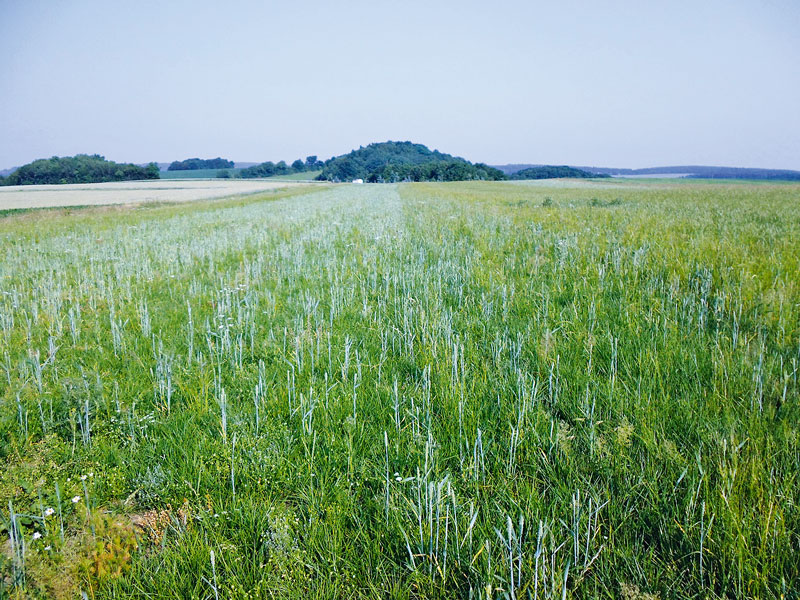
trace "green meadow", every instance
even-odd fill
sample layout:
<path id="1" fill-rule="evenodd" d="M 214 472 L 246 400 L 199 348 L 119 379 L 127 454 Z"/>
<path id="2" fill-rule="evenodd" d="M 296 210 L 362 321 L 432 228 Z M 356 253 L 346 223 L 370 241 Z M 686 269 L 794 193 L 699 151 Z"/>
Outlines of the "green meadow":
<path id="1" fill-rule="evenodd" d="M 321 174 L 322 170 L 316 170 L 306 171 L 284 175 L 276 175 L 271 177 L 267 177 L 266 179 L 275 180 L 298 181 L 311 181 Z"/>
<path id="2" fill-rule="evenodd" d="M 548 599 L 797 598 L 800 588 L 800 185 L 609 180 L 552 184 L 480 182 L 310 187 L 219 201 L 11 213 L 0 220 L 0 598 L 401 598 Z"/>

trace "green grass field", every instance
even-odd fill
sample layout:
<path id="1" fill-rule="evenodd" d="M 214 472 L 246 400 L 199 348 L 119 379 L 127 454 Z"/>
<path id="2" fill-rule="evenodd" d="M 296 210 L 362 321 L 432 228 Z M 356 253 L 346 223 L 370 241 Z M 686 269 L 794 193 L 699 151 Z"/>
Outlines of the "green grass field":
<path id="1" fill-rule="evenodd" d="M 290 181 L 311 181 L 315 179 L 320 173 L 321 175 L 322 170 L 312 170 L 314 171 L 309 171 L 291 174 L 287 175 L 277 175 L 265 179 L 283 180 Z"/>
<path id="2" fill-rule="evenodd" d="M 150 207 L 29 212 L 0 220 L 0 597 L 87 598 L 624 598 L 797 598 L 800 587 L 800 387 L 800 185 L 568 183 L 556 186 L 477 183 L 309 187 L 241 199 Z"/>

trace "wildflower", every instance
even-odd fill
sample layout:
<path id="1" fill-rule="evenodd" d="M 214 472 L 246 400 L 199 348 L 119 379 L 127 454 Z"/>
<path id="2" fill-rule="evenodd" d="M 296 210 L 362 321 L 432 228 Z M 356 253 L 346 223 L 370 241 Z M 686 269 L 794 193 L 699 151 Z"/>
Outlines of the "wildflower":
<path id="1" fill-rule="evenodd" d="M 52 547 L 49 545 L 45 547 L 44 550 L 48 551 L 51 550 Z"/>
<path id="2" fill-rule="evenodd" d="M 37 531 L 36 533 L 35 531 L 32 537 L 34 541 L 41 538 L 42 537 L 41 533 Z"/>
<path id="3" fill-rule="evenodd" d="M 94 473 L 93 472 L 89 472 L 88 474 L 88 478 L 89 476 L 90 478 L 94 476 Z"/>
<path id="4" fill-rule="evenodd" d="M 72 500 L 73 503 L 78 503 L 80 500 L 80 496 L 77 495 L 73 497 Z"/>
<path id="5" fill-rule="evenodd" d="M 80 479 L 82 480 L 80 481 L 84 481 L 88 478 L 87 477 L 86 475 L 81 475 Z"/>
<path id="6" fill-rule="evenodd" d="M 52 507 L 48 507 L 44 512 L 45 516 L 52 516 L 55 512 L 53 508 Z"/>

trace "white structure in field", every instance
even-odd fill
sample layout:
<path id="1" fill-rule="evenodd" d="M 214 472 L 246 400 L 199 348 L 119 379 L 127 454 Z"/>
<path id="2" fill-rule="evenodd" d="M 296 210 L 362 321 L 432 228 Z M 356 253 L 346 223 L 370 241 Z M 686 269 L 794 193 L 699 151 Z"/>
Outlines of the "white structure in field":
<path id="1" fill-rule="evenodd" d="M 359 178 L 352 180 L 352 184 L 362 184 L 364 183 L 363 179 Z"/>

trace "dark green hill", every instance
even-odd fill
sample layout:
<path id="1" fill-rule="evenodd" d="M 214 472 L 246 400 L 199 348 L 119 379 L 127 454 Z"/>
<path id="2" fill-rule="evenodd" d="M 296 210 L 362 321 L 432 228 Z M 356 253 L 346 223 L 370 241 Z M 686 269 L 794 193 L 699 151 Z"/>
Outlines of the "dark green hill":
<path id="1" fill-rule="evenodd" d="M 332 181 L 348 181 L 360 179 L 371 182 L 418 181 L 496 180 L 505 178 L 502 172 L 483 164 L 474 164 L 462 158 L 432 150 L 421 144 L 389 141 L 367 145 L 342 156 L 333 158 L 326 162 L 318 179 Z"/>
<path id="2" fill-rule="evenodd" d="M 537 166 L 517 171 L 509 177 L 515 180 L 530 180 L 560 178 L 584 178 L 611 177 L 606 174 L 596 174 L 571 167 L 565 166 Z"/>
<path id="3" fill-rule="evenodd" d="M 8 176 L 3 183 L 9 185 L 90 183 L 152 179 L 159 179 L 159 168 L 154 162 L 145 167 L 141 167 L 130 163 L 122 164 L 106 160 L 103 156 L 79 154 L 73 157 L 54 157 L 47 159 L 40 159 L 21 167 Z"/>
<path id="4" fill-rule="evenodd" d="M 223 158 L 218 157 L 211 159 L 190 158 L 182 161 L 173 161 L 169 166 L 167 171 L 189 170 L 212 169 L 225 169 L 234 168 L 234 162 Z"/>

